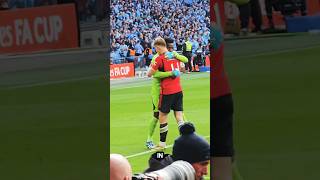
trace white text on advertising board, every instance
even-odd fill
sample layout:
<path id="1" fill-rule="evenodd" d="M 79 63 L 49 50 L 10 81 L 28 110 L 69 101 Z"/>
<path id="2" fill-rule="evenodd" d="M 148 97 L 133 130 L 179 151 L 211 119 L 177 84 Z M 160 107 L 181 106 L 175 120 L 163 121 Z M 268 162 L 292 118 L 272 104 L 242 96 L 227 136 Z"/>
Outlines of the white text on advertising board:
<path id="1" fill-rule="evenodd" d="M 14 45 L 18 46 L 31 44 L 30 45 L 36 44 L 51 43 L 59 40 L 59 35 L 63 30 L 63 24 L 61 16 L 53 15 L 55 16 L 43 17 L 36 17 L 31 21 L 25 18 L 19 19 L 14 20 L 13 25 L 0 26 L 0 47 L 10 47 Z"/>
<path id="2" fill-rule="evenodd" d="M 110 73 L 110 75 L 111 77 L 116 76 L 125 76 L 129 74 L 130 68 L 129 66 L 124 66 L 126 67 L 116 67 L 112 70 L 111 68 Z"/>

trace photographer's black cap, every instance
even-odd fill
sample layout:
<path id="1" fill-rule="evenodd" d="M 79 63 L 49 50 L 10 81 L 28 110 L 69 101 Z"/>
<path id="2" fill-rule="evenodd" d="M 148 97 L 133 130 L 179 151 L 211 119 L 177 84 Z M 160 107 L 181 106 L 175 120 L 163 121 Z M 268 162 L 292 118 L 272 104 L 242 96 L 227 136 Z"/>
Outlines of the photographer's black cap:
<path id="1" fill-rule="evenodd" d="M 180 132 L 181 136 L 176 139 L 173 148 L 172 156 L 175 161 L 179 160 L 183 160 L 189 162 L 189 163 L 193 163 L 205 161 L 210 159 L 210 146 L 208 142 L 202 137 L 196 134 L 195 132 L 195 128 L 193 124 L 189 122 L 186 123 L 180 127 Z"/>
<path id="2" fill-rule="evenodd" d="M 155 171 L 159 170 L 173 163 L 173 161 L 172 157 L 168 154 L 164 154 L 164 152 L 156 152 L 150 157 L 149 162 L 149 168 L 144 171 L 144 173 Z"/>

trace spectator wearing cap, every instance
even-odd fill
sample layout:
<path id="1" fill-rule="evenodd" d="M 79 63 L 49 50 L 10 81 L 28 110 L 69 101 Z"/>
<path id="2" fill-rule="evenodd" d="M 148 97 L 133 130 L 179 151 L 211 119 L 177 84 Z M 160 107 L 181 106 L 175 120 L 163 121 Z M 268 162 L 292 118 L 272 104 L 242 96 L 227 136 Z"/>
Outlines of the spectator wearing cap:
<path id="1" fill-rule="evenodd" d="M 191 123 L 185 123 L 180 129 L 181 136 L 176 139 L 174 143 L 173 148 L 172 157 L 174 161 L 181 160 L 187 161 L 188 162 L 192 165 L 195 170 L 196 174 L 196 180 L 202 180 L 204 175 L 207 175 L 208 171 L 208 167 L 210 156 L 210 146 L 208 142 L 202 137 L 196 134 L 194 125 Z"/>
<path id="2" fill-rule="evenodd" d="M 152 155 L 149 160 L 149 168 L 144 172 L 149 172 L 158 170 L 163 168 L 171 164 L 172 162 L 181 160 L 187 162 L 191 164 L 195 171 L 195 180 L 202 180 L 204 175 L 207 175 L 210 156 L 210 146 L 208 142 L 204 138 L 200 136 L 195 133 L 195 128 L 193 124 L 189 122 L 187 122 L 180 127 L 180 135 L 175 141 L 173 147 L 172 155 L 165 155 L 162 160 L 157 159 L 156 154 Z"/>

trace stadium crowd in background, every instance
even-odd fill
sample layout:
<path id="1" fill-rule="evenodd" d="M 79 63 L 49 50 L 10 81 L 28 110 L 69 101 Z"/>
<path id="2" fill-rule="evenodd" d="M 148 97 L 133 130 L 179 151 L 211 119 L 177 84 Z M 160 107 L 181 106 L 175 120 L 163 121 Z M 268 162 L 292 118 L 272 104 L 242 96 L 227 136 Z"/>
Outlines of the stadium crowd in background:
<path id="1" fill-rule="evenodd" d="M 79 20 L 83 22 L 85 21 L 92 22 L 100 21 L 105 18 L 106 14 L 106 7 L 107 5 L 106 0 L 0 0 L 0 10 L 2 9 L 6 9 L 27 8 L 44 6 L 68 3 L 76 3 L 76 5 L 78 12 Z"/>
<path id="2" fill-rule="evenodd" d="M 111 55 L 112 63 L 133 62 L 137 62 L 135 67 L 139 66 L 143 68 L 146 54 L 144 54 L 146 49 L 152 49 L 151 44 L 154 39 L 159 36 L 166 38 L 171 38 L 175 40 L 174 45 L 176 51 L 181 51 L 185 40 L 188 39 L 192 42 L 194 54 L 199 48 L 205 53 L 209 48 L 210 21 L 209 18 L 209 4 L 208 0 L 190 0 L 186 1 L 176 0 L 161 0 L 157 1 L 137 0 L 128 1 L 122 0 L 111 2 L 111 16 L 110 20 L 111 26 Z M 151 51 L 147 52 L 151 55 Z"/>

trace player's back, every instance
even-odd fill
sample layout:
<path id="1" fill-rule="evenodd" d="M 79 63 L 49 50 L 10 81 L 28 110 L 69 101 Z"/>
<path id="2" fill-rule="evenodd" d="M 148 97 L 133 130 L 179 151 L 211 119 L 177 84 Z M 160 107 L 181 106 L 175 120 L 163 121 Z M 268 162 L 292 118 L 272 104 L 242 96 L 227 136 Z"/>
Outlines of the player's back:
<path id="1" fill-rule="evenodd" d="M 167 95 L 170 94 L 174 94 L 182 91 L 182 88 L 180 82 L 180 77 L 169 77 L 161 80 L 161 94 Z M 166 59 L 164 55 L 160 55 L 156 60 L 156 63 L 159 63 L 159 71 L 167 72 L 176 70 L 180 70 L 180 61 L 174 58 L 172 59 Z"/>

